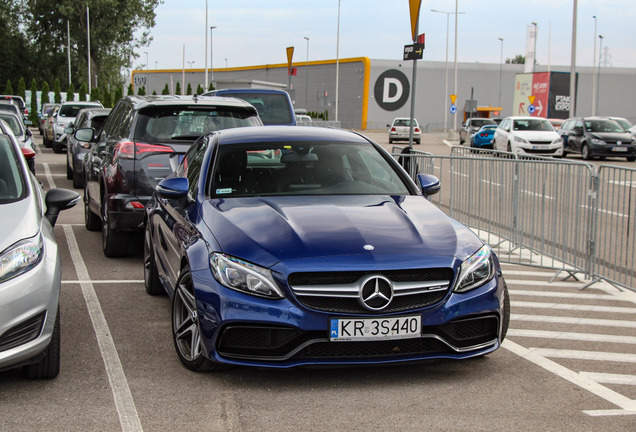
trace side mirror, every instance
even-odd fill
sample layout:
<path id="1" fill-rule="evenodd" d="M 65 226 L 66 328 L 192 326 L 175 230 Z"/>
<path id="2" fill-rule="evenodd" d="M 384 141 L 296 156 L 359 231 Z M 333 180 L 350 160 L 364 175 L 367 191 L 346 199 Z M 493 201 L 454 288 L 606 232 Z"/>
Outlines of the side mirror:
<path id="1" fill-rule="evenodd" d="M 439 180 L 436 176 L 427 174 L 418 174 L 417 176 L 423 195 L 427 197 L 437 194 L 441 190 L 441 185 Z"/>
<path id="2" fill-rule="evenodd" d="M 31 126 L 33 124 L 32 121 L 27 119 L 27 120 L 24 121 L 24 124 L 27 126 Z"/>
<path id="3" fill-rule="evenodd" d="M 162 180 L 155 188 L 156 193 L 160 198 L 176 200 L 182 199 L 186 197 L 188 193 L 189 187 L 189 183 L 187 178 L 183 177 L 175 177 Z"/>
<path id="4" fill-rule="evenodd" d="M 25 131 L 25 135 L 29 137 L 32 137 L 33 135 L 30 129 L 27 128 Z"/>
<path id="5" fill-rule="evenodd" d="M 46 193 L 45 197 L 46 211 L 45 216 L 53 227 L 57 220 L 60 211 L 69 209 L 76 205 L 79 201 L 81 197 L 77 192 L 65 189 L 51 189 Z"/>
<path id="6" fill-rule="evenodd" d="M 74 129 L 72 128 L 74 127 L 67 127 L 64 129 L 64 133 L 67 134 L 72 134 Z"/>
<path id="7" fill-rule="evenodd" d="M 88 142 L 94 142 L 95 140 L 95 129 L 93 128 L 83 128 L 76 131 L 75 131 L 73 136 L 79 141 Z M 64 133 L 72 133 L 74 129 L 70 128 L 66 128 Z M 67 132 L 67 129 L 71 129 L 70 132 Z"/>

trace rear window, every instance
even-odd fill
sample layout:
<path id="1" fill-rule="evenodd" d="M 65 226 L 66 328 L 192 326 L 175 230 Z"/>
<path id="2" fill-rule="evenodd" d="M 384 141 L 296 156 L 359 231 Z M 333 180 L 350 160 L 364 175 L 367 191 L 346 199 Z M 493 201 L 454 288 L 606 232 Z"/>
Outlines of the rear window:
<path id="1" fill-rule="evenodd" d="M 470 121 L 473 126 L 479 127 L 490 124 L 495 125 L 495 123 L 493 120 L 487 119 L 474 119 Z"/>
<path id="2" fill-rule="evenodd" d="M 239 98 L 253 105 L 257 110 L 264 125 L 290 125 L 295 117 L 290 106 L 288 95 L 285 93 L 270 93 L 248 92 L 229 92 L 223 91 L 218 94 L 219 96 Z"/>
<path id="3" fill-rule="evenodd" d="M 205 106 L 180 106 L 176 107 L 154 107 L 140 112 L 135 131 L 135 139 L 150 142 L 194 141 L 200 136 L 206 133 L 218 130 L 241 127 L 257 126 L 261 124 L 253 110 L 248 108 Z"/>
<path id="4" fill-rule="evenodd" d="M 23 131 L 19 121 L 15 116 L 11 115 L 7 115 L 0 112 L 0 119 L 4 120 L 9 126 L 14 134 L 15 135 L 22 135 Z"/>
<path id="5" fill-rule="evenodd" d="M 520 120 L 514 120 L 513 127 L 514 131 L 554 131 L 553 127 L 547 120 L 543 119 L 524 119 Z"/>

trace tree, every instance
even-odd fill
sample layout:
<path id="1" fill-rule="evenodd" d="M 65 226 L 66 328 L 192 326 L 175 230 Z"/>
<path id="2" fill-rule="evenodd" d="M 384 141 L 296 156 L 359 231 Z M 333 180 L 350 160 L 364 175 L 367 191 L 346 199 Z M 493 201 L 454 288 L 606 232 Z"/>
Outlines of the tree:
<path id="1" fill-rule="evenodd" d="M 168 84 L 166 83 L 164 88 L 162 92 L 162 95 L 168 95 L 170 94 Z"/>
<path id="2" fill-rule="evenodd" d="M 113 106 L 123 97 L 123 91 L 121 85 L 117 85 L 114 94 L 113 103 L 114 101 Z"/>
<path id="3" fill-rule="evenodd" d="M 20 96 L 24 101 L 26 98 L 26 85 L 25 81 L 23 77 L 21 77 L 18 83 L 17 97 L 18 96 Z"/>
<path id="4" fill-rule="evenodd" d="M 215 88 L 212 82 L 209 83 L 208 91 L 216 90 L 215 89 Z"/>
<path id="5" fill-rule="evenodd" d="M 73 83 L 71 82 L 68 87 L 67 91 L 67 95 L 66 100 L 68 101 L 72 101 L 74 100 L 74 96 L 75 90 Z"/>
<path id="6" fill-rule="evenodd" d="M 38 113 L 40 110 L 38 106 L 37 99 L 37 83 L 34 77 L 31 82 L 31 88 L 30 86 L 31 93 L 30 114 L 30 118 L 34 125 L 37 125 L 38 117 Z"/>
<path id="7" fill-rule="evenodd" d="M 130 95 L 134 95 L 134 88 L 132 83 L 130 83 L 128 87 L 128 93 L 126 94 Z"/>
<path id="8" fill-rule="evenodd" d="M 93 87 L 91 90 L 90 97 L 90 101 L 100 101 L 101 97 L 101 95 L 99 90 L 97 87 Z"/>
<path id="9" fill-rule="evenodd" d="M 196 94 L 199 95 L 203 94 L 204 92 L 203 88 L 200 83 L 199 85 L 198 83 Z"/>
<path id="10" fill-rule="evenodd" d="M 138 56 L 139 47 L 148 45 L 151 41 L 149 30 L 155 26 L 155 10 L 162 0 L 95 0 L 88 2 L 84 0 L 9 0 L 10 5 L 0 7 L 0 18 L 20 17 L 15 22 L 15 32 L 26 40 L 28 56 L 38 65 L 37 74 L 64 79 L 68 72 L 66 55 L 60 55 L 58 48 L 67 44 L 67 22 L 70 23 L 71 61 L 74 66 L 72 80 L 78 82 L 86 76 L 88 68 L 86 56 L 88 47 L 87 36 L 89 25 L 91 42 L 89 56 L 92 81 L 99 75 L 100 84 L 113 86 L 121 83 L 121 70 L 132 67 L 132 63 Z M 90 7 L 89 14 L 90 23 L 87 23 L 87 2 Z M 1 18 L 3 24 L 10 21 Z"/>
<path id="11" fill-rule="evenodd" d="M 142 96 L 145 95 L 146 95 L 145 86 L 143 86 L 138 89 L 138 95 Z"/>
<path id="12" fill-rule="evenodd" d="M 179 82 L 177 80 L 175 87 L 175 94 L 177 95 L 181 95 L 181 86 Z"/>
<path id="13" fill-rule="evenodd" d="M 50 90 L 48 82 L 44 81 L 42 88 L 41 103 L 42 105 L 50 102 L 49 95 Z"/>
<path id="14" fill-rule="evenodd" d="M 79 93 L 78 100 L 81 101 L 86 101 L 86 99 L 87 87 L 85 83 L 82 83 L 80 86 L 78 93 Z"/>
<path id="15" fill-rule="evenodd" d="M 187 95 L 192 95 L 192 88 L 191 83 L 188 83 L 187 89 L 186 92 Z"/>
<path id="16" fill-rule="evenodd" d="M 59 104 L 62 102 L 61 91 L 61 87 L 60 82 L 58 78 L 56 78 L 54 82 L 53 91 L 54 89 L 54 101 Z"/>
<path id="17" fill-rule="evenodd" d="M 13 93 L 13 89 L 12 86 L 11 81 L 9 78 L 6 83 L 5 90 L 5 94 L 10 95 L 14 94 Z"/>
<path id="18" fill-rule="evenodd" d="M 112 95 L 110 91 L 108 91 L 108 88 L 104 88 L 102 92 L 103 94 L 103 98 L 102 103 L 104 107 L 108 108 L 112 108 L 113 106 Z"/>
<path id="19" fill-rule="evenodd" d="M 525 64 L 525 56 L 520 55 L 516 55 L 513 59 L 507 58 L 505 62 L 507 64 Z"/>

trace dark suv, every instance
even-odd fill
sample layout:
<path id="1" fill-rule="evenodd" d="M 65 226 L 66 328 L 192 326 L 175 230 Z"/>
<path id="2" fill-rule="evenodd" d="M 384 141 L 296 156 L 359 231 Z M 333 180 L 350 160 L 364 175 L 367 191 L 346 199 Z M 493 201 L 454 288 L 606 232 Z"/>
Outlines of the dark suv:
<path id="1" fill-rule="evenodd" d="M 607 118 L 597 117 L 589 117 L 585 118 L 572 118 L 567 120 L 558 131 L 563 141 L 563 157 L 568 153 L 580 153 L 584 160 L 589 160 L 595 157 L 624 157 L 629 161 L 636 161 L 636 142 L 629 132 L 627 132 L 616 122 Z"/>
<path id="2" fill-rule="evenodd" d="M 256 109 L 248 103 L 241 100 L 215 97 L 179 96 L 128 96 L 120 100 L 112 110 L 101 133 L 94 139 L 94 128 L 78 129 L 74 136 L 81 141 L 95 141 L 85 160 L 84 210 L 86 228 L 90 230 L 102 229 L 103 251 L 107 257 L 123 256 L 127 253 L 130 233 L 140 231 L 144 228 L 145 207 L 157 183 L 172 173 L 191 144 L 201 135 L 211 131 L 230 128 L 262 125 Z"/>

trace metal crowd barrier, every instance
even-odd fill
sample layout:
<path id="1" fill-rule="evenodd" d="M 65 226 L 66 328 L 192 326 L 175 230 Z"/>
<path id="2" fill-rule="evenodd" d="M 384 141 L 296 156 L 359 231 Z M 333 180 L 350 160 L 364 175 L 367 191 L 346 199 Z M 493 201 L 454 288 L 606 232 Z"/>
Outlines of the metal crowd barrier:
<path id="1" fill-rule="evenodd" d="M 510 153 L 459 147 L 452 151 L 453 156 L 435 156 L 421 152 L 403 153 L 395 147 L 392 155 L 405 167 L 414 180 L 418 173 L 434 174 L 441 180 L 442 190 L 430 200 L 451 217 L 472 228 L 485 241 L 491 245 L 502 261 L 554 269 L 574 277 L 581 272 L 594 283 L 602 279 L 629 289 L 636 287 L 636 170 L 603 165 L 598 170 L 591 164 L 552 158 L 519 158 Z"/>

